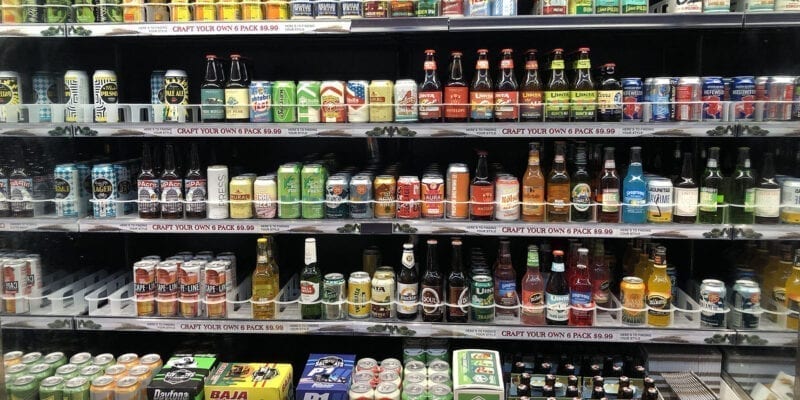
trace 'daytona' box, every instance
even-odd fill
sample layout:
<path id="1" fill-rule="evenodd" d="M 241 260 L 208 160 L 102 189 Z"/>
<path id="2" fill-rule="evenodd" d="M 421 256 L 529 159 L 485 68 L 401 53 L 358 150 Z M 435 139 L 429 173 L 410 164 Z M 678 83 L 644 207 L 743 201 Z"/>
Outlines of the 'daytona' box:
<path id="1" fill-rule="evenodd" d="M 181 368 L 188 369 L 206 376 L 212 374 L 217 365 L 217 359 L 215 354 L 175 354 L 164 364 L 164 368 Z"/>
<path id="2" fill-rule="evenodd" d="M 185 368 L 162 368 L 160 372 L 153 377 L 147 388 L 148 395 L 148 399 L 153 400 L 172 400 L 176 399 L 195 400 L 204 400 L 204 385 L 205 375 Z"/>
<path id="3" fill-rule="evenodd" d="M 501 361 L 499 352 L 490 350 L 466 349 L 454 351 L 452 364 L 454 400 L 503 400 L 505 396 Z"/>
<path id="4" fill-rule="evenodd" d="M 294 396 L 292 365 L 288 364 L 256 363 L 221 363 L 217 369 L 207 380 L 205 388 L 205 400 L 226 400 L 231 399 L 244 400 L 293 400 Z"/>
<path id="5" fill-rule="evenodd" d="M 317 400 L 321 399 L 334 400 L 349 400 L 348 392 L 355 363 L 355 355 L 337 354 L 311 354 L 306 364 L 302 375 L 297 386 L 296 394 L 296 400 Z"/>

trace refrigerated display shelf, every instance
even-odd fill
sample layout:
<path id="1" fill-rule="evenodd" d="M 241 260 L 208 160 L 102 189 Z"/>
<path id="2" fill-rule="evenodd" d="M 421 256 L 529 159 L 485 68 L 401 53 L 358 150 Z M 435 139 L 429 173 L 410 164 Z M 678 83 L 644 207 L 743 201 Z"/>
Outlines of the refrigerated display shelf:
<path id="1" fill-rule="evenodd" d="M 0 136 L 5 137 L 73 137 L 73 125 L 63 124 L 32 123 L 2 123 L 0 126 Z"/>
<path id="2" fill-rule="evenodd" d="M 743 240 L 800 240 L 800 225 L 784 224 L 777 224 L 773 225 L 734 225 L 731 232 L 734 239 Z"/>
<path id="3" fill-rule="evenodd" d="M 0 232 L 28 232 L 32 231 L 43 232 L 77 232 L 79 229 L 78 220 L 73 218 L 60 218 L 54 216 L 50 217 L 20 218 L 0 218 Z"/>
<path id="4" fill-rule="evenodd" d="M 742 28 L 744 21 L 744 13 L 696 14 L 669 14 L 649 13 L 650 14 L 584 15 L 551 15 L 534 15 L 482 18 L 451 18 L 450 23 L 450 31 L 485 31 L 578 29 L 582 30 L 615 29 L 625 30 L 634 29 L 683 29 L 698 28 L 702 29 L 715 28 Z"/>
<path id="5" fill-rule="evenodd" d="M 19 315 L 4 315 L 0 316 L 0 329 L 26 329 L 49 330 L 72 330 L 75 328 L 73 316 L 32 315 L 27 315 L 21 314 Z"/>
<path id="6" fill-rule="evenodd" d="M 794 12 L 753 12 L 743 14 L 744 18 L 744 27 L 749 28 L 776 27 L 800 27 L 800 13 Z"/>

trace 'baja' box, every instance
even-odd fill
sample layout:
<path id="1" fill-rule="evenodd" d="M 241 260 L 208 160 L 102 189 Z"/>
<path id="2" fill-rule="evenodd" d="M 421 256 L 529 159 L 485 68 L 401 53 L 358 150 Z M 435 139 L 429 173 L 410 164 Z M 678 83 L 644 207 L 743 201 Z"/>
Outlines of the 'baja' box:
<path id="1" fill-rule="evenodd" d="M 205 390 L 205 400 L 237 399 L 260 400 L 293 400 L 294 389 L 293 384 L 293 370 L 291 364 L 251 363 L 221 363 L 217 369 L 207 380 Z"/>
<path id="2" fill-rule="evenodd" d="M 311 354 L 306 364 L 302 375 L 297 386 L 296 395 L 296 400 L 316 400 L 320 399 L 335 400 L 348 400 L 348 392 L 355 363 L 355 355 L 328 354 Z"/>
<path id="3" fill-rule="evenodd" d="M 454 351 L 452 364 L 453 372 L 453 384 L 454 400 L 473 400 L 477 399 L 490 400 L 504 400 L 505 394 L 501 361 L 499 352 L 490 350 L 465 349 Z"/>

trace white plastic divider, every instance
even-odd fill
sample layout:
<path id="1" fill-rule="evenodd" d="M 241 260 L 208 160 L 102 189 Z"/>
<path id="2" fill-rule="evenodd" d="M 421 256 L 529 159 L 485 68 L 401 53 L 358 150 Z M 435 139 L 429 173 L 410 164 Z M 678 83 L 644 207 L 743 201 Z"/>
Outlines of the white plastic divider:
<path id="1" fill-rule="evenodd" d="M 106 309 L 112 313 L 107 315 L 123 315 L 122 309 L 111 305 L 113 297 L 118 294 L 120 296 L 129 289 L 132 295 L 131 274 L 121 271 L 106 279 L 100 283 L 99 287 L 94 290 L 87 293 L 84 298 L 87 305 L 87 309 L 88 315 L 101 315 L 97 313 L 106 305 L 110 306 Z M 135 312 L 129 315 L 135 316 Z"/>
<path id="2" fill-rule="evenodd" d="M 85 296 L 87 289 L 94 289 L 96 285 L 109 275 L 105 270 L 101 270 L 88 275 L 54 291 L 50 294 L 45 296 L 50 303 L 49 308 L 42 308 L 40 314 L 64 315 L 77 315 L 85 311 L 86 307 Z"/>

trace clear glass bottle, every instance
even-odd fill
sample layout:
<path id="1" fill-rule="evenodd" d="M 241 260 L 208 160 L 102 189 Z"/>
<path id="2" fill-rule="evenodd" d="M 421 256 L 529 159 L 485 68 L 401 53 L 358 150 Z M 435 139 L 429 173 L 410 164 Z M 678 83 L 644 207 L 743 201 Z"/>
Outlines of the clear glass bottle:
<path id="1" fill-rule="evenodd" d="M 277 315 L 277 303 L 273 302 L 277 299 L 280 289 L 279 268 L 273 256 L 271 238 L 266 237 L 257 239 L 257 260 L 255 269 L 252 278 L 252 307 L 253 319 L 260 320 L 266 320 L 275 319 Z"/>

